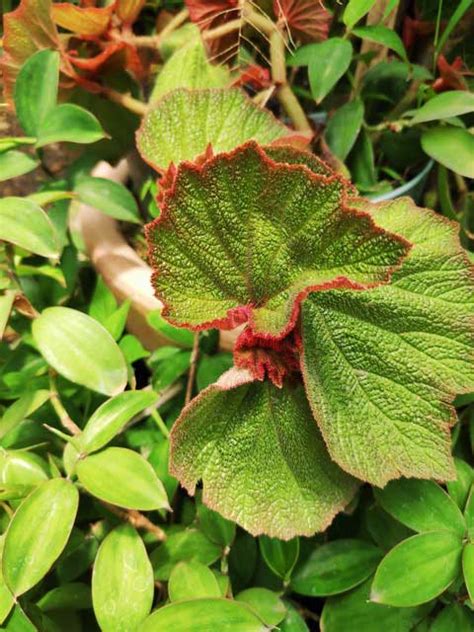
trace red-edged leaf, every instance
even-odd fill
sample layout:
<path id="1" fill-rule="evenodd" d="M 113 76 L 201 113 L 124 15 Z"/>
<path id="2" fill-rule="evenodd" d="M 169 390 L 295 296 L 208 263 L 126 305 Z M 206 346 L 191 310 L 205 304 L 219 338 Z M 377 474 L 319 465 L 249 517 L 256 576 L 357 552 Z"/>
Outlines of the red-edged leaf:
<path id="1" fill-rule="evenodd" d="M 304 41 L 321 41 L 327 39 L 332 18 L 331 14 L 324 6 L 321 0 L 273 0 L 273 7 L 277 18 L 287 24 L 293 36 Z"/>
<path id="2" fill-rule="evenodd" d="M 191 21 L 198 25 L 201 31 L 216 28 L 225 24 L 230 21 L 237 19 L 240 15 L 239 0 L 186 0 L 186 5 L 188 9 Z M 222 53 L 224 59 L 229 59 L 233 54 L 237 53 L 238 48 L 239 36 L 238 31 L 236 31 L 213 40 L 207 43 L 212 56 Z"/>
<path id="3" fill-rule="evenodd" d="M 310 411 L 301 382 L 291 385 L 284 389 L 278 389 L 269 383 L 252 382 L 249 372 L 232 369 L 204 391 L 184 410 L 172 429 L 171 437 L 170 470 L 192 495 L 199 480 L 203 480 L 203 502 L 256 535 L 263 533 L 288 540 L 296 535 L 311 535 L 326 528 L 336 514 L 350 501 L 359 483 L 343 472 L 330 459 Z"/>
<path id="4" fill-rule="evenodd" d="M 145 5 L 146 0 L 118 0 L 116 6 L 116 12 L 118 16 L 124 23 L 129 25 L 133 23 L 137 18 L 140 12 Z"/>
<path id="5" fill-rule="evenodd" d="M 61 50 L 58 33 L 55 25 L 51 18 L 51 0 L 22 0 L 20 4 L 16 10 L 5 15 L 4 20 L 4 32 L 3 43 L 4 53 L 0 60 L 0 67 L 3 71 L 4 95 L 8 103 L 13 104 L 13 89 L 19 69 L 28 58 L 39 50 L 46 49 Z M 68 75 L 74 74 L 69 63 L 63 57 L 61 64 L 61 70 Z"/>
<path id="6" fill-rule="evenodd" d="M 334 288 L 364 289 L 385 282 L 407 251 L 408 242 L 377 227 L 368 213 L 354 210 L 347 205 L 348 184 L 338 175 L 318 175 L 302 165 L 274 161 L 253 141 L 227 154 L 219 154 L 200 166 L 187 163 L 179 165 L 172 190 L 165 192 L 162 215 L 146 228 L 154 270 L 153 281 L 158 296 L 165 304 L 164 315 L 174 324 L 199 330 L 212 327 L 230 328 L 248 320 L 255 335 L 272 338 L 283 338 L 295 325 L 301 302 L 309 292 Z M 304 165 L 307 154 L 294 151 Z"/>
<path id="7" fill-rule="evenodd" d="M 107 29 L 114 8 L 114 4 L 104 8 L 99 8 L 91 7 L 83 8 L 67 3 L 54 3 L 51 8 L 51 13 L 53 21 L 59 26 L 76 34 L 89 37 L 96 37 L 102 35 Z"/>

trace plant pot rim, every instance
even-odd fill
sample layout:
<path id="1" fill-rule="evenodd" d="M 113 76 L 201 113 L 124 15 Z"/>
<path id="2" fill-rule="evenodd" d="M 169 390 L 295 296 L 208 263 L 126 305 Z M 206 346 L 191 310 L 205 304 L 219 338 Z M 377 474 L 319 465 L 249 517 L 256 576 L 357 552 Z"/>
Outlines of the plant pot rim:
<path id="1" fill-rule="evenodd" d="M 405 195 L 409 195 L 417 186 L 421 185 L 427 177 L 434 165 L 434 162 L 431 158 L 425 165 L 419 173 L 407 182 L 400 186 L 385 193 L 377 195 L 368 195 L 367 198 L 372 202 L 378 202 L 389 201 Z"/>

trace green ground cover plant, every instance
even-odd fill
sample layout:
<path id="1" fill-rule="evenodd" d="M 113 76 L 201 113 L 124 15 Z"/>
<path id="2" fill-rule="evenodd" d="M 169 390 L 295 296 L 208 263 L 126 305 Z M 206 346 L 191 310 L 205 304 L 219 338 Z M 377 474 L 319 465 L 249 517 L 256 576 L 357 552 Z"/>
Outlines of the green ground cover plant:
<path id="1" fill-rule="evenodd" d="M 314 2 L 310 0 L 135 0 L 59 2 L 48 0 L 8 0 L 3 6 L 0 183 L 0 628 L 11 632 L 254 631 L 468 632 L 474 627 L 474 191 L 474 97 L 472 91 L 472 2 L 382 1 Z M 79 218 L 106 219 L 91 236 Z"/>

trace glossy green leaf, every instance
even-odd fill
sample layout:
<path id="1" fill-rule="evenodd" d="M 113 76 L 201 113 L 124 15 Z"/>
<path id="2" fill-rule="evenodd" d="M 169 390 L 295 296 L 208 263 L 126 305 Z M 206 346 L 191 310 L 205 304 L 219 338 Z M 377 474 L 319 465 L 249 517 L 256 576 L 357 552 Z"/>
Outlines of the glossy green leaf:
<path id="1" fill-rule="evenodd" d="M 59 257 L 59 246 L 57 233 L 52 223 L 44 211 L 35 203 L 25 198 L 15 197 L 4 197 L 0 202 L 0 239 L 14 244 L 24 249 L 45 257 Z"/>
<path id="2" fill-rule="evenodd" d="M 430 632 L 472 632 L 474 621 L 474 614 L 468 610 L 468 608 L 456 603 L 447 606 L 437 615 L 430 628 Z"/>
<path id="3" fill-rule="evenodd" d="M 402 40 L 396 31 L 380 24 L 377 25 L 365 26 L 354 28 L 352 32 L 358 37 L 379 44 L 396 52 L 403 60 L 408 61 L 406 51 Z"/>
<path id="4" fill-rule="evenodd" d="M 254 535 L 265 533 L 272 536 L 288 539 L 300 534 L 309 535 L 326 527 L 338 511 L 350 500 L 358 484 L 340 470 L 330 461 L 306 402 L 303 387 L 279 389 L 268 383 L 250 382 L 248 372 L 236 373 L 230 371 L 221 378 L 218 383 L 205 390 L 185 409 L 172 429 L 170 470 L 190 493 L 194 493 L 197 481 L 203 480 L 203 501 L 228 519 L 236 521 Z"/>
<path id="5" fill-rule="evenodd" d="M 127 370 L 125 361 L 122 353 L 108 332 L 94 319 L 79 311 L 64 307 L 51 307 L 44 310 L 38 318 L 33 322 L 32 331 L 35 342 L 46 361 L 60 374 L 72 381 L 109 396 L 114 395 L 124 390 L 127 380 Z"/>
<path id="6" fill-rule="evenodd" d="M 23 130 L 30 136 L 37 136 L 43 122 L 53 110 L 56 105 L 58 89 L 59 69 L 60 56 L 58 51 L 46 49 L 37 52 L 24 63 L 15 81 L 14 93 L 15 111 Z"/>
<path id="7" fill-rule="evenodd" d="M 411 124 L 416 124 L 436 120 L 440 120 L 469 113 L 474 112 L 474 94 L 466 91 L 457 90 L 459 91 L 450 91 L 444 92 L 435 96 L 414 112 L 414 116 L 411 120 Z"/>
<path id="8" fill-rule="evenodd" d="M 323 596 L 332 595 L 347 591 L 361 583 L 372 574 L 381 558 L 381 552 L 377 547 L 365 541 L 352 539 L 342 539 L 318 546 L 307 559 L 302 559 L 296 568 L 291 579 L 291 586 L 293 591 L 299 594 L 310 596 Z"/>
<path id="9" fill-rule="evenodd" d="M 60 478 L 56 478 L 43 483 L 25 499 L 15 513 L 7 531 L 3 556 L 3 572 L 6 583 L 15 596 L 23 594 L 40 581 L 46 574 L 64 549 L 72 529 L 78 508 L 79 496 L 76 488 L 70 481 Z"/>
<path id="10" fill-rule="evenodd" d="M 169 577 L 168 590 L 169 597 L 172 602 L 196 599 L 220 597 L 221 593 L 220 588 L 214 573 L 203 564 L 197 561 L 179 562 L 173 569 Z"/>
<path id="11" fill-rule="evenodd" d="M 474 538 L 474 484 L 472 484 L 467 499 L 464 511 L 464 516 L 467 527 L 468 534 L 471 540 Z"/>
<path id="12" fill-rule="evenodd" d="M 363 102 L 358 98 L 345 104 L 335 112 L 335 113 L 330 119 L 326 129 L 325 135 L 326 141 L 332 151 L 340 160 L 344 161 L 352 148 L 358 135 L 363 122 L 364 110 Z"/>
<path id="13" fill-rule="evenodd" d="M 0 569 L 0 626 L 9 614 L 12 609 L 14 605 L 15 600 L 11 592 L 7 586 L 4 579 L 3 575 L 3 571 L 4 570 Z M 2 558 L 5 540 L 5 536 L 3 534 L 0 538 L 0 562 Z"/>
<path id="14" fill-rule="evenodd" d="M 0 296 L 0 340 L 2 340 L 8 322 L 15 297 L 16 293 L 13 291 L 7 292 Z M 1 432 L 2 421 L 0 421 L 0 434 Z"/>
<path id="15" fill-rule="evenodd" d="M 421 141 L 422 148 L 429 156 L 449 169 L 465 177 L 474 178 L 474 162 L 472 159 L 474 152 L 474 135 L 466 130 L 451 126 L 449 127 L 440 127 L 429 129 L 422 134 Z"/>
<path id="16" fill-rule="evenodd" d="M 235 537 L 236 529 L 235 523 L 225 519 L 218 513 L 200 503 L 197 508 L 197 514 L 201 530 L 211 541 L 223 547 L 227 547 L 231 545 Z"/>
<path id="17" fill-rule="evenodd" d="M 174 89 L 183 88 L 193 89 L 216 88 L 223 88 L 230 83 L 230 73 L 225 65 L 212 64 L 208 61 L 206 51 L 202 39 L 199 37 L 181 47 L 168 59 L 159 73 L 149 101 L 154 103 Z"/>
<path id="18" fill-rule="evenodd" d="M 276 626 L 286 617 L 286 608 L 284 604 L 276 593 L 265 588 L 259 587 L 253 587 L 240 592 L 235 598 L 237 601 L 245 603 L 255 612 L 264 623 L 270 626 Z"/>
<path id="19" fill-rule="evenodd" d="M 214 153 L 227 152 L 251 139 L 264 145 L 289 134 L 289 130 L 268 112 L 258 107 L 238 89 L 214 90 L 191 90 L 182 89 L 174 91 L 165 97 L 145 115 L 140 129 L 137 134 L 137 147 L 143 159 L 158 171 L 165 171 L 172 162 L 176 165 L 185 160 L 192 160 L 204 153 L 210 143 Z"/>
<path id="20" fill-rule="evenodd" d="M 168 580 L 173 568 L 178 562 L 185 561 L 196 561 L 208 566 L 221 557 L 222 552 L 222 548 L 209 540 L 202 532 L 192 528 L 190 528 L 169 535 L 167 539 L 154 550 L 151 555 L 151 559 L 154 570 L 155 579 L 160 580 Z"/>
<path id="21" fill-rule="evenodd" d="M 432 481 L 410 479 L 393 481 L 381 490 L 375 490 L 377 500 L 387 512 L 414 531 L 421 532 L 446 529 L 456 532 L 462 537 L 467 529 L 462 513 L 455 503 L 441 487 Z"/>
<path id="22" fill-rule="evenodd" d="M 344 23 L 348 28 L 352 28 L 362 17 L 368 13 L 374 4 L 376 0 L 349 0 L 344 10 L 342 18 Z"/>
<path id="23" fill-rule="evenodd" d="M 463 575 L 466 586 L 469 596 L 470 600 L 474 603 L 474 543 L 468 541 L 464 547 L 462 557 L 462 563 Z"/>
<path id="24" fill-rule="evenodd" d="M 412 535 L 412 531 L 382 509 L 380 505 L 374 504 L 367 510 L 366 517 L 366 526 L 375 544 L 385 551 L 387 551 L 392 548 L 401 541 Z"/>
<path id="25" fill-rule="evenodd" d="M 198 170 L 187 164 L 181 165 L 172 190 L 165 200 L 166 210 L 157 221 L 149 225 L 147 233 L 152 265 L 159 273 L 152 278 L 156 292 L 165 305 L 162 315 L 175 325 L 191 328 L 231 327 L 248 318 L 254 333 L 280 338 L 293 327 L 301 299 L 309 290 L 348 285 L 360 287 L 383 282 L 406 251 L 407 243 L 376 228 L 367 214 L 356 213 L 346 206 L 347 183 L 337 176 L 327 177 L 309 172 L 307 167 L 287 164 L 311 162 L 311 166 L 327 174 L 327 168 L 307 153 L 268 149 L 263 150 L 252 141 L 228 155 L 220 155 L 207 162 L 205 168 Z"/>
<path id="26" fill-rule="evenodd" d="M 45 389 L 39 390 L 32 390 L 25 393 L 5 410 L 0 421 L 0 439 L 17 426 L 26 418 L 44 404 L 50 397 L 49 391 Z"/>
<path id="27" fill-rule="evenodd" d="M 343 468 L 358 477 L 382 487 L 391 479 L 403 476 L 443 480 L 455 478 L 448 427 L 455 421 L 455 411 L 446 403 L 452 401 L 455 393 L 471 391 L 474 384 L 474 363 L 468 359 L 474 347 L 473 317 L 474 313 L 474 291 L 473 278 L 465 254 L 460 247 L 456 227 L 427 210 L 418 209 L 407 197 L 391 202 L 372 206 L 372 216 L 378 225 L 406 238 L 413 246 L 402 266 L 393 273 L 390 284 L 362 292 L 336 291 L 314 293 L 304 302 L 302 312 L 303 346 L 303 371 L 309 401 L 332 457 Z"/>
<path id="28" fill-rule="evenodd" d="M 165 630 L 175 630 L 181 632 L 192 632 L 196 630 L 196 623 L 199 622 L 200 629 L 223 630 L 227 627 L 234 632 L 263 632 L 269 629 L 246 605 L 238 602 L 222 599 L 211 599 L 207 598 L 170 604 L 157 610 L 145 620 L 141 627 L 141 632 L 161 632 Z"/>
<path id="29" fill-rule="evenodd" d="M 455 457 L 454 459 L 456 471 L 456 480 L 446 482 L 447 489 L 450 496 L 456 503 L 461 510 L 463 510 L 466 504 L 472 484 L 474 484 L 474 470 L 470 465 L 461 459 Z"/>
<path id="30" fill-rule="evenodd" d="M 153 571 L 143 541 L 135 529 L 127 524 L 123 524 L 113 530 L 104 540 L 99 548 L 94 565 L 92 580 L 92 593 L 94 612 L 102 632 L 125 632 L 142 629 L 143 622 L 150 612 L 153 603 L 154 589 Z"/>
<path id="31" fill-rule="evenodd" d="M 138 453 L 128 449 L 112 447 L 82 459 L 78 463 L 76 469 L 78 477 L 81 483 L 90 494 L 112 504 L 125 508 L 142 510 L 169 509 L 168 500 L 163 485 L 156 475 L 151 465 Z"/>
<path id="32" fill-rule="evenodd" d="M 373 580 L 369 579 L 365 583 L 346 594 L 326 600 L 321 617 L 321 629 L 325 632 L 347 632 L 351 631 L 376 632 L 412 632 L 417 624 L 431 608 L 431 604 L 425 606 L 397 608 L 369 602 L 370 585 Z"/>
<path id="33" fill-rule="evenodd" d="M 52 589 L 45 593 L 37 603 L 38 607 L 44 612 L 59 610 L 86 610 L 92 608 L 91 588 L 86 584 L 77 582 L 65 584 Z"/>
<path id="34" fill-rule="evenodd" d="M 100 124 L 94 115 L 83 108 L 71 103 L 65 103 L 56 106 L 53 110 L 49 111 L 38 127 L 37 135 L 38 139 L 36 145 L 38 147 L 42 147 L 49 144 L 59 142 L 70 142 L 80 144 L 86 144 L 93 143 L 105 137 L 105 133 Z"/>
<path id="35" fill-rule="evenodd" d="M 120 433 L 129 421 L 136 415 L 145 409 L 154 405 L 159 397 L 152 391 L 140 390 L 142 391 L 127 391 L 119 394 L 103 403 L 100 407 L 96 409 L 88 421 L 79 440 L 80 444 L 81 452 L 90 453 L 99 450 L 112 440 L 116 435 Z"/>
<path id="36" fill-rule="evenodd" d="M 378 568 L 373 581 L 370 599 L 375 602 L 398 607 L 415 606 L 430 601 L 446 590 L 456 577 L 460 570 L 462 549 L 462 539 L 454 533 L 447 531 L 433 531 L 416 535 L 400 543 L 385 556 Z"/>
<path id="37" fill-rule="evenodd" d="M 284 602 L 287 609 L 287 613 L 284 620 L 279 624 L 279 628 L 280 632 L 309 632 L 309 629 L 303 617 L 300 613 L 295 606 L 288 602 Z"/>
<path id="38" fill-rule="evenodd" d="M 313 54 L 308 69 L 308 73 L 311 91 L 313 97 L 318 104 L 322 101 L 348 69 L 351 63 L 353 50 L 349 41 L 336 37 L 332 37 L 326 41 L 313 45 Z"/>
<path id="39" fill-rule="evenodd" d="M 260 550 L 263 557 L 269 568 L 278 576 L 284 580 L 289 578 L 298 559 L 300 550 L 299 539 L 295 538 L 287 541 L 283 541 L 276 538 L 271 538 L 267 536 L 261 536 L 259 539 Z"/>
<path id="40" fill-rule="evenodd" d="M 122 184 L 108 179 L 96 177 L 83 177 L 74 188 L 74 192 L 82 202 L 102 212 L 107 215 L 119 220 L 135 223 L 142 223 L 137 203 L 131 192 Z"/>
<path id="41" fill-rule="evenodd" d="M 0 452 L 0 482 L 8 487 L 16 485 L 34 486 L 48 479 L 48 467 L 46 461 L 36 453 L 17 450 L 10 451 L 4 451 Z"/>
<path id="42" fill-rule="evenodd" d="M 7 180 L 28 173 L 34 169 L 40 164 L 38 160 L 28 154 L 12 149 L 11 150 L 0 153 L 0 181 Z"/>

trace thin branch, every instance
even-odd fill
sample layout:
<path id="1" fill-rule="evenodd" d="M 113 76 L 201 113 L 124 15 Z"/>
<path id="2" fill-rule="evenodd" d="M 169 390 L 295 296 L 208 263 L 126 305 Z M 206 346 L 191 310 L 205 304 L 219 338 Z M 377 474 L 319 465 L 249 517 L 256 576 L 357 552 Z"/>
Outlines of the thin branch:
<path id="1" fill-rule="evenodd" d="M 137 529 L 143 529 L 152 534 L 160 541 L 164 541 L 167 537 L 165 532 L 137 510 L 124 510 L 119 508 L 104 501 L 100 501 L 105 508 L 125 522 L 127 522 Z"/>
<path id="2" fill-rule="evenodd" d="M 190 367 L 189 371 L 187 384 L 185 398 L 185 405 L 187 405 L 191 400 L 196 371 L 198 357 L 199 355 L 199 332 L 195 332 L 194 339 L 190 362 Z"/>
<path id="3" fill-rule="evenodd" d="M 182 25 L 188 19 L 189 15 L 187 8 L 184 8 L 171 19 L 166 26 L 162 29 L 160 33 L 160 37 L 163 38 L 170 35 L 171 33 Z"/>
<path id="4" fill-rule="evenodd" d="M 112 101 L 141 116 L 145 114 L 147 110 L 147 105 L 140 101 L 132 97 L 128 94 L 123 94 L 111 88 L 107 87 L 103 87 L 101 93 L 102 94 Z"/>
<path id="5" fill-rule="evenodd" d="M 80 434 L 81 430 L 68 414 L 61 401 L 56 384 L 56 375 L 54 371 L 50 369 L 49 374 L 49 382 L 50 400 L 62 426 L 72 434 L 76 436 Z"/>

